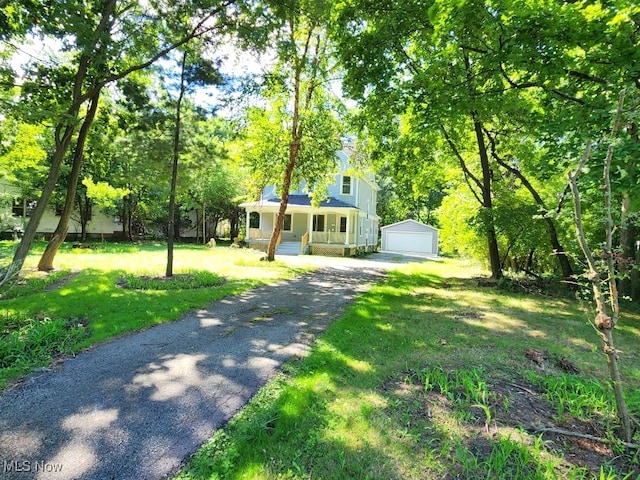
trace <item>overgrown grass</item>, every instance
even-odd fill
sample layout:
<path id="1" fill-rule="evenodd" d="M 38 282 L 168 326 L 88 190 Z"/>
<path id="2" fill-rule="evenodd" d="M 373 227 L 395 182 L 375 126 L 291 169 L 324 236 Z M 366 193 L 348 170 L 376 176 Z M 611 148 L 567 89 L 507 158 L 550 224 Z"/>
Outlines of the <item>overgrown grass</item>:
<path id="1" fill-rule="evenodd" d="M 21 374 L 35 367 L 47 365 L 58 355 L 70 354 L 77 350 L 82 341 L 87 337 L 87 328 L 82 320 L 40 318 L 36 319 L 25 318 L 6 317 L 0 320 L 0 372 L 8 378 Z"/>
<path id="2" fill-rule="evenodd" d="M 72 273 L 68 271 L 56 271 L 48 273 L 33 271 L 25 271 L 18 281 L 9 283 L 0 288 L 0 300 L 3 300 L 20 297 L 42 292 L 53 287 L 57 283 L 64 280 Z"/>
<path id="3" fill-rule="evenodd" d="M 145 329 L 153 325 L 177 319 L 190 310 L 202 307 L 213 301 L 267 283 L 296 276 L 312 267 L 290 267 L 280 262 L 259 262 L 259 252 L 221 247 L 211 249 L 194 245 L 175 245 L 174 276 L 171 280 L 163 278 L 166 265 L 166 246 L 158 244 L 92 244 L 90 248 L 73 248 L 73 244 L 64 244 L 56 258 L 56 271 L 46 274 L 34 270 L 45 243 L 36 243 L 18 282 L 0 288 L 0 329 L 0 387 L 36 368 L 44 367 L 57 355 L 74 353 L 81 349 L 124 333 Z M 0 242 L 3 259 L 9 259 L 13 242 Z M 82 327 L 75 328 L 80 318 Z"/>
<path id="4" fill-rule="evenodd" d="M 206 271 L 193 270 L 185 273 L 176 274 L 169 278 L 165 277 L 160 277 L 142 276 L 131 273 L 124 273 L 119 283 L 122 287 L 139 290 L 176 290 L 215 287 L 220 286 L 225 280 L 212 272 Z"/>
<path id="5" fill-rule="evenodd" d="M 589 323 L 590 312 L 571 300 L 527 295 L 478 286 L 470 277 L 479 273 L 465 264 L 450 261 L 407 266 L 359 298 L 317 342 L 307 357 L 287 363 L 281 375 L 258 393 L 249 405 L 212 438 L 191 460 L 177 478 L 266 479 L 596 479 L 637 478 L 638 459 L 633 452 L 621 453 L 602 445 L 592 451 L 583 450 L 568 437 L 552 437 L 537 430 L 559 420 L 558 405 L 564 401 L 562 421 L 581 423 L 572 413 L 585 412 L 584 419 L 594 422 L 611 417 L 613 406 L 608 399 L 588 399 L 593 386 L 606 383 L 606 364 L 598 345 L 598 337 Z M 616 332 L 627 390 L 632 393 L 640 388 L 640 377 L 637 345 L 640 338 L 640 316 L 624 316 L 621 329 Z M 579 376 L 564 374 L 553 365 L 538 366 L 526 358 L 523 351 L 530 348 L 547 350 L 553 357 L 569 359 L 581 369 Z M 637 412 L 640 399 L 630 394 L 630 406 Z M 555 393 L 556 381 L 572 386 Z"/>

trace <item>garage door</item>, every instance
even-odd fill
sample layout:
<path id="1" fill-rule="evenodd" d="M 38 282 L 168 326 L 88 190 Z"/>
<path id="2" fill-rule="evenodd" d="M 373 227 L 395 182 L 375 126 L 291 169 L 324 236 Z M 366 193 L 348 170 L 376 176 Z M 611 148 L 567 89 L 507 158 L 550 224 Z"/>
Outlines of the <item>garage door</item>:
<path id="1" fill-rule="evenodd" d="M 390 251 L 413 253 L 433 253 L 432 246 L 433 234 L 429 232 L 427 233 L 405 232 L 387 232 L 387 236 L 386 249 Z"/>

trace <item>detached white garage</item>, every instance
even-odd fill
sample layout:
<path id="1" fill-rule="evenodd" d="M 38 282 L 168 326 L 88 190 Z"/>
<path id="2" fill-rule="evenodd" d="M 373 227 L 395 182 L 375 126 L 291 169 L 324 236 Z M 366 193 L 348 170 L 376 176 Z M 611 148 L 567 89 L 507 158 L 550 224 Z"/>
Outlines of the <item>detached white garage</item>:
<path id="1" fill-rule="evenodd" d="M 394 252 L 406 254 L 429 255 L 438 255 L 438 230 L 434 227 L 412 220 L 404 220 L 381 228 L 382 233 L 381 246 L 382 251 Z"/>

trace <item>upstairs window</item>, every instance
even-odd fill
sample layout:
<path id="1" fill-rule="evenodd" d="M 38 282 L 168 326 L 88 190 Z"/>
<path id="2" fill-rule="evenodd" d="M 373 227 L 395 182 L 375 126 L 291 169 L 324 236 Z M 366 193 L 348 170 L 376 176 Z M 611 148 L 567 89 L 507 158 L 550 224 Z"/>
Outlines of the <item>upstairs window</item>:
<path id="1" fill-rule="evenodd" d="M 324 232 L 325 230 L 325 216 L 323 215 L 313 215 L 313 231 L 316 232 Z"/>
<path id="2" fill-rule="evenodd" d="M 342 178 L 341 193 L 344 195 L 350 195 L 352 194 L 351 185 L 351 177 L 349 176 L 343 176 Z"/>

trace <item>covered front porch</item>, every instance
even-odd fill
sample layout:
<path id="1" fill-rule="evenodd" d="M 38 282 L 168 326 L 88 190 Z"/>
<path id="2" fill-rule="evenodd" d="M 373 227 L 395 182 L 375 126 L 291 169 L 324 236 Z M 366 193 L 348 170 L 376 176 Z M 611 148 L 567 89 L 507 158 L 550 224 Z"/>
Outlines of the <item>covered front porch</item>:
<path id="1" fill-rule="evenodd" d="M 306 254 L 340 256 L 350 256 L 355 255 L 365 247 L 359 241 L 357 228 L 359 216 L 359 210 L 355 208 L 343 208 L 335 211 L 320 209 L 314 212 L 287 211 L 279 241 L 279 245 L 290 254 L 297 250 L 298 254 Z M 250 248 L 266 251 L 276 222 L 277 211 L 262 211 L 252 210 L 247 208 L 247 223 L 248 227 L 245 241 Z"/>

